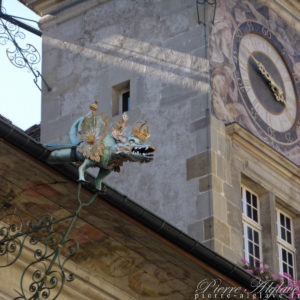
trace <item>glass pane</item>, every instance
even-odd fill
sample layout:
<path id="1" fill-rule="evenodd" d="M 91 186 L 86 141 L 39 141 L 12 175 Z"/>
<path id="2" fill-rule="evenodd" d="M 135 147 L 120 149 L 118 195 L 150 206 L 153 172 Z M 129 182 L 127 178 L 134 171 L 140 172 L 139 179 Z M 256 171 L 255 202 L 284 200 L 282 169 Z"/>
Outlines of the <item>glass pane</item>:
<path id="1" fill-rule="evenodd" d="M 288 269 L 286 264 L 284 262 L 283 264 L 283 272 L 287 273 Z"/>
<path id="2" fill-rule="evenodd" d="M 251 204 L 251 195 L 249 191 L 247 189 L 246 192 L 246 197 L 247 203 Z"/>
<path id="3" fill-rule="evenodd" d="M 291 244 L 292 244 L 291 233 L 292 232 L 288 231 L 286 232 L 287 236 L 287 242 Z"/>
<path id="4" fill-rule="evenodd" d="M 254 195 L 252 195 L 252 203 L 253 207 L 257 208 L 257 197 Z"/>
<path id="5" fill-rule="evenodd" d="M 286 219 L 286 228 L 290 230 L 291 230 L 291 223 L 289 218 L 287 216 Z"/>
<path id="6" fill-rule="evenodd" d="M 252 267 L 254 264 L 254 260 L 252 256 L 249 256 L 249 263 Z"/>
<path id="7" fill-rule="evenodd" d="M 252 218 L 252 212 L 251 207 L 248 203 L 247 206 L 247 216 L 250 218 Z"/>
<path id="8" fill-rule="evenodd" d="M 253 251 L 253 244 L 249 241 L 248 243 L 248 247 L 249 253 L 253 255 L 254 254 Z"/>
<path id="9" fill-rule="evenodd" d="M 285 226 L 285 219 L 283 215 L 283 214 L 280 213 L 280 224 L 283 226 Z"/>
<path id="10" fill-rule="evenodd" d="M 254 242 L 257 244 L 259 244 L 259 235 L 257 231 L 254 231 Z"/>
<path id="11" fill-rule="evenodd" d="M 248 235 L 248 239 L 252 241 L 253 241 L 252 229 L 251 228 L 247 226 Z"/>
<path id="12" fill-rule="evenodd" d="M 129 91 L 122 94 L 122 112 L 124 112 L 129 111 L 130 107 L 130 95 Z"/>
<path id="13" fill-rule="evenodd" d="M 259 259 L 260 258 L 259 247 L 257 246 L 255 246 L 255 257 Z"/>
<path id="14" fill-rule="evenodd" d="M 289 251 L 288 254 L 288 264 L 291 266 L 293 266 L 293 258 L 291 253 Z"/>
<path id="15" fill-rule="evenodd" d="M 293 279 L 294 277 L 294 275 L 293 268 L 289 267 L 289 272 L 288 272 L 292 277 Z"/>
<path id="16" fill-rule="evenodd" d="M 286 250 L 282 249 L 282 260 L 285 262 L 287 262 L 287 255 Z"/>
<path id="17" fill-rule="evenodd" d="M 253 220 L 257 222 L 258 222 L 258 217 L 257 210 L 255 209 L 253 209 Z"/>
<path id="18" fill-rule="evenodd" d="M 285 230 L 282 226 L 281 229 L 281 238 L 284 240 L 286 240 L 286 237 Z"/>

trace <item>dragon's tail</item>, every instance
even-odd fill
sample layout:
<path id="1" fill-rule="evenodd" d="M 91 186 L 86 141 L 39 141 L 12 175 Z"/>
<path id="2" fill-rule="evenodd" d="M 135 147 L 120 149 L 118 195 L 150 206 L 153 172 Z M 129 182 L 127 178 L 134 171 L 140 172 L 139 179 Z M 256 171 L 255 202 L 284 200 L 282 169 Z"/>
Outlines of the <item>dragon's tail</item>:
<path id="1" fill-rule="evenodd" d="M 47 157 L 47 162 L 51 164 L 62 164 L 80 161 L 83 161 L 84 159 L 80 152 L 78 151 L 76 146 L 73 146 L 73 147 L 62 149 L 57 149 L 51 152 L 48 158 Z"/>
<path id="2" fill-rule="evenodd" d="M 72 145 L 78 145 L 79 143 L 78 134 L 80 130 L 82 119 L 83 121 L 84 117 L 81 117 L 75 121 L 71 127 L 69 134 L 70 140 Z"/>
<path id="3" fill-rule="evenodd" d="M 76 145 L 70 144 L 46 144 L 44 145 L 47 149 L 52 150 L 63 149 L 67 149 L 72 147 Z"/>

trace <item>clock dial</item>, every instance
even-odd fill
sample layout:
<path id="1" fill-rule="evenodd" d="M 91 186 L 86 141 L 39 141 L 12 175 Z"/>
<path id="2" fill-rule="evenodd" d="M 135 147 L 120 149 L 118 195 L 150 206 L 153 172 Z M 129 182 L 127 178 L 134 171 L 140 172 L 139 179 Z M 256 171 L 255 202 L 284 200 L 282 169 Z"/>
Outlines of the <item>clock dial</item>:
<path id="1" fill-rule="evenodd" d="M 258 34 L 248 33 L 241 39 L 238 57 L 240 62 L 241 76 L 243 82 L 250 100 L 260 117 L 271 127 L 275 130 L 281 132 L 285 132 L 292 128 L 296 119 L 297 105 L 296 95 L 293 87 L 291 83 L 291 79 L 289 73 L 285 64 L 273 46 L 264 38 Z M 260 73 L 257 69 L 256 61 L 262 64 L 268 75 L 267 75 L 283 92 L 285 103 L 279 102 L 276 98 L 268 81 L 265 76 Z"/>
<path id="2" fill-rule="evenodd" d="M 236 68 L 235 75 L 240 94 L 245 106 L 255 125 L 263 130 L 270 137 L 281 143 L 294 143 L 297 139 L 297 135 L 295 129 L 295 125 L 298 115 L 298 106 L 297 91 L 292 77 L 289 68 L 292 64 L 284 48 L 279 42 L 271 31 L 259 23 L 248 21 L 239 26 L 235 34 L 233 49 L 233 58 Z"/>

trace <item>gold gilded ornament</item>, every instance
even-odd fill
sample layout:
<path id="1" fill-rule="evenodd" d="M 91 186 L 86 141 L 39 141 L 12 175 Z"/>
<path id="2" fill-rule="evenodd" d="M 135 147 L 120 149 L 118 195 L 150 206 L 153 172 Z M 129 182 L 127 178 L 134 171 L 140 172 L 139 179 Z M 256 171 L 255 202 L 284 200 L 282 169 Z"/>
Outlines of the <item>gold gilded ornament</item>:
<path id="1" fill-rule="evenodd" d="M 142 142 L 144 142 L 150 137 L 148 125 L 147 126 L 147 121 L 143 122 L 145 123 L 139 122 L 137 122 L 135 126 L 132 129 L 132 134 Z"/>
<path id="2" fill-rule="evenodd" d="M 128 121 L 128 117 L 126 113 L 124 113 L 123 112 L 122 117 L 118 123 L 117 122 L 116 128 L 112 127 L 112 135 L 115 139 L 120 141 L 125 142 L 127 141 L 127 137 L 125 136 L 124 131 L 126 127 L 126 125 Z"/>
<path id="3" fill-rule="evenodd" d="M 78 147 L 80 152 L 86 157 L 96 162 L 100 162 L 100 158 L 103 154 L 104 148 L 104 144 L 103 140 L 107 135 L 108 117 L 103 118 L 103 112 L 97 114 L 96 111 L 98 108 L 97 103 L 100 101 L 96 100 L 95 103 L 90 106 L 91 112 L 86 116 L 84 118 L 81 124 L 81 129 L 79 132 L 79 140 L 86 143 L 81 143 Z"/>
<path id="4" fill-rule="evenodd" d="M 97 105 L 99 102 L 99 100 L 97 100 L 96 99 L 95 104 L 90 105 L 90 109 L 93 111 L 97 111 L 98 109 L 98 105 Z"/>

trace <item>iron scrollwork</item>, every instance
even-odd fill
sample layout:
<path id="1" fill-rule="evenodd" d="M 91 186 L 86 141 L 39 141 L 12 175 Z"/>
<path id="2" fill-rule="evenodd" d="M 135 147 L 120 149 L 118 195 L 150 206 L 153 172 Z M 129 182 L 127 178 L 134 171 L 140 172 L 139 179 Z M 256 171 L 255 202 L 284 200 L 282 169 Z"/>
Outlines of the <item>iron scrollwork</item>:
<path id="1" fill-rule="evenodd" d="M 76 255 L 79 250 L 79 242 L 68 237 L 71 230 L 82 208 L 91 204 L 99 194 L 95 193 L 87 202 L 82 202 L 80 198 L 81 187 L 81 183 L 78 184 L 78 206 L 75 212 L 68 216 L 56 220 L 50 215 L 45 215 L 38 219 L 35 219 L 24 222 L 23 218 L 15 213 L 8 214 L 0 219 L 0 268 L 10 266 L 18 260 L 22 253 L 26 242 L 33 248 L 33 261 L 26 266 L 21 276 L 20 285 L 20 290 L 17 297 L 13 300 L 26 300 L 57 299 L 66 283 L 74 280 L 74 274 L 68 273 L 65 269 L 66 262 Z M 61 226 L 62 222 L 69 222 L 65 231 L 55 229 L 57 224 Z"/>
<path id="2" fill-rule="evenodd" d="M 41 60 L 40 54 L 36 48 L 32 44 L 28 44 L 27 43 L 25 47 L 21 47 L 17 40 L 24 40 L 26 36 L 20 29 L 18 25 L 14 23 L 13 18 L 9 18 L 9 21 L 4 21 L 3 17 L 7 16 L 5 12 L 4 8 L 1 8 L 0 17 L 0 44 L 5 45 L 9 42 L 13 43 L 14 48 L 12 50 L 8 49 L 6 51 L 7 56 L 10 61 L 15 67 L 20 68 L 24 68 L 33 74 L 34 78 L 34 82 L 40 91 L 41 89 L 38 83 L 39 78 L 40 78 L 49 92 L 51 90 L 49 86 L 45 80 L 42 75 L 35 67 Z"/>

